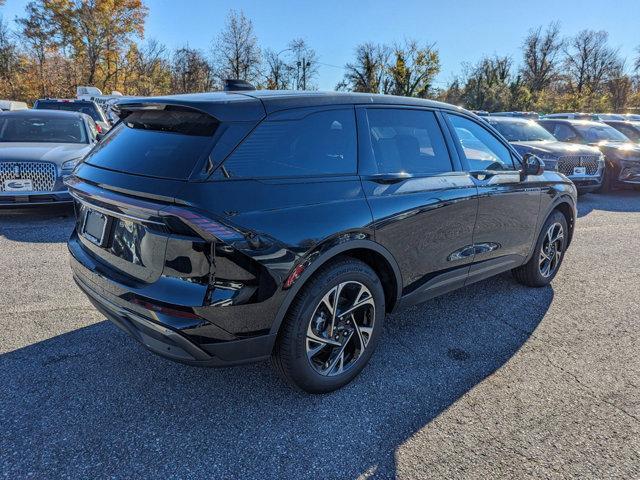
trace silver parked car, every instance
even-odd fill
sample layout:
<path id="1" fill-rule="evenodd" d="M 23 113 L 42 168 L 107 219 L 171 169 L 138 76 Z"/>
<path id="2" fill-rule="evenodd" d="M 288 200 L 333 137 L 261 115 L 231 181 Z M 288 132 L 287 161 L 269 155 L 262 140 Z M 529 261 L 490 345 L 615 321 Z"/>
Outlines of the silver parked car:
<path id="1" fill-rule="evenodd" d="M 74 112 L 39 110 L 24 110 L 0 113 L 0 205 L 45 204 L 60 202 L 70 202 L 71 198 L 63 182 L 63 178 L 69 175 L 77 163 L 88 153 L 98 140 L 99 136 L 92 118 L 86 114 Z"/>

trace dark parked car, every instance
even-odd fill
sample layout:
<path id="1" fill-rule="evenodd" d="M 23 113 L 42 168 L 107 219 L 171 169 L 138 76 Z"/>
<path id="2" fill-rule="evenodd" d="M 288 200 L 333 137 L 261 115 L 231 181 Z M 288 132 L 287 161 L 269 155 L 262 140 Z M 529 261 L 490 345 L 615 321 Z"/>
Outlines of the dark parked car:
<path id="1" fill-rule="evenodd" d="M 640 122 L 636 121 L 603 121 L 608 125 L 614 128 L 623 134 L 633 142 L 640 143 Z"/>
<path id="2" fill-rule="evenodd" d="M 535 121 L 520 118 L 491 116 L 484 119 L 506 138 L 521 155 L 528 153 L 535 154 L 544 161 L 546 170 L 557 170 L 571 179 L 581 193 L 597 190 L 601 185 L 604 169 L 604 156 L 598 148 L 559 141 Z"/>
<path id="3" fill-rule="evenodd" d="M 606 166 L 601 189 L 606 192 L 617 186 L 627 185 L 636 186 L 640 185 L 640 145 L 634 144 L 623 134 L 605 123 L 582 120 L 545 119 L 538 122 L 560 141 L 597 146 L 604 153 Z"/>
<path id="4" fill-rule="evenodd" d="M 540 159 L 528 155 L 525 160 L 491 127 L 461 108 L 421 99 L 360 94 L 248 91 L 147 98 L 119 104 L 121 120 L 79 166 L 67 183 L 76 201 L 77 224 L 68 244 L 75 281 L 102 313 L 152 351 L 178 361 L 205 366 L 228 365 L 271 358 L 286 380 L 309 392 L 328 392 L 352 380 L 368 361 L 380 337 L 385 314 L 511 269 L 521 283 L 536 287 L 547 285 L 557 272 L 573 234 L 577 193 L 571 181 L 556 172 L 544 172 Z"/>
<path id="5" fill-rule="evenodd" d="M 48 98 L 36 100 L 33 109 L 41 109 L 67 111 L 79 112 L 89 115 L 94 121 L 99 133 L 104 134 L 110 129 L 111 125 L 104 112 L 100 106 L 94 101 L 89 100 L 67 99 L 53 99 Z"/>
<path id="6" fill-rule="evenodd" d="M 490 114 L 491 116 L 508 117 L 523 118 L 534 119 L 538 119 L 540 115 L 536 112 L 530 111 L 504 111 L 502 112 L 494 112 Z"/>
<path id="7" fill-rule="evenodd" d="M 90 150 L 96 142 L 96 130 L 92 119 L 87 115 L 81 113 L 50 111 L 20 110 L 0 113 L 0 205 L 46 204 L 72 201 L 63 180 L 66 176 L 70 175 L 74 167 Z"/>

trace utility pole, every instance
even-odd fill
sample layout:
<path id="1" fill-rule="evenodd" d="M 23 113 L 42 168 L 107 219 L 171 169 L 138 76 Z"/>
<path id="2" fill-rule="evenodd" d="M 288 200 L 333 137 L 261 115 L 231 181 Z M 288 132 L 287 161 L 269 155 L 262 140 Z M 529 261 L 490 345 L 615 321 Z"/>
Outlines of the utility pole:
<path id="1" fill-rule="evenodd" d="M 297 88 L 300 89 L 300 68 L 302 68 L 302 78 L 301 76 L 302 84 L 302 90 L 306 90 L 307 70 L 311 65 L 311 62 L 306 60 L 303 56 L 302 61 L 297 61 L 297 76 L 298 80 L 297 84 Z"/>

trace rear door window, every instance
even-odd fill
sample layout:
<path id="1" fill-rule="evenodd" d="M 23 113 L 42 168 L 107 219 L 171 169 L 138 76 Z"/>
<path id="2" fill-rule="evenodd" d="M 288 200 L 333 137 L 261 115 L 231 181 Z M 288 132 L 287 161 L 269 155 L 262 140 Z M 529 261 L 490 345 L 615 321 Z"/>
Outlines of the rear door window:
<path id="1" fill-rule="evenodd" d="M 221 170 L 224 177 L 235 178 L 297 177 L 348 174 L 355 174 L 357 169 L 355 116 L 353 108 L 316 111 L 296 120 L 267 120 L 261 123 L 222 165 Z"/>
<path id="2" fill-rule="evenodd" d="M 435 174 L 452 171 L 452 166 L 442 133 L 433 112 L 425 110 L 390 108 L 368 108 L 367 113 L 371 143 L 377 174 L 407 173 L 413 175 L 422 175 Z"/>
<path id="3" fill-rule="evenodd" d="M 210 116 L 195 110 L 175 107 L 157 111 L 151 110 L 134 111 L 113 128 L 84 161 L 92 165 L 133 174 L 172 179 L 188 179 L 196 164 L 210 153 L 213 146 L 213 136 L 219 123 Z"/>

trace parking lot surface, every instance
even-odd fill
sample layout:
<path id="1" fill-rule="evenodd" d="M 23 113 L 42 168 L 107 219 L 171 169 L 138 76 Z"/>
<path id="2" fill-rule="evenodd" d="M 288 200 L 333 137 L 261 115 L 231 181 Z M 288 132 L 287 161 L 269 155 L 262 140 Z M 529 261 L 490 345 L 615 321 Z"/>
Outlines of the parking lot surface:
<path id="1" fill-rule="evenodd" d="M 72 282 L 65 243 L 73 224 L 71 209 L 57 208 L 0 211 L 0 478 L 272 478 L 486 478 L 509 477 L 552 478 L 640 478 L 640 192 L 618 192 L 605 196 L 582 196 L 574 242 L 552 287 L 528 290 L 504 274 L 386 318 L 385 331 L 371 363 L 351 385 L 330 395 L 310 396 L 290 390 L 265 363 L 224 369 L 203 369 L 179 365 L 150 354 L 96 312 Z"/>

